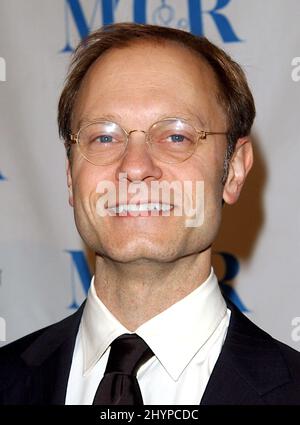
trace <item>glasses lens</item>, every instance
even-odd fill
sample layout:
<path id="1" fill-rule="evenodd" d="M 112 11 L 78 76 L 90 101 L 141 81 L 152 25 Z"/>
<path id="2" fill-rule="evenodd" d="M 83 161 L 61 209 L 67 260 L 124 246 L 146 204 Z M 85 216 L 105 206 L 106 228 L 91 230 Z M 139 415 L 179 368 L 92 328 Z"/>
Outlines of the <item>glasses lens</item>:
<path id="1" fill-rule="evenodd" d="M 126 145 L 126 135 L 122 129 L 115 123 L 103 121 L 103 122 L 92 123 L 82 128 L 79 134 L 79 147 L 82 154 L 89 161 L 96 165 L 108 164 L 114 162 L 124 153 Z"/>
<path id="2" fill-rule="evenodd" d="M 163 161 L 172 163 L 175 162 L 180 162 L 190 157 L 194 151 L 196 146 L 197 134 L 194 128 L 185 121 L 177 119 L 172 119 L 168 120 L 164 120 L 157 123 L 152 126 L 149 133 L 149 140 L 153 154 Z"/>

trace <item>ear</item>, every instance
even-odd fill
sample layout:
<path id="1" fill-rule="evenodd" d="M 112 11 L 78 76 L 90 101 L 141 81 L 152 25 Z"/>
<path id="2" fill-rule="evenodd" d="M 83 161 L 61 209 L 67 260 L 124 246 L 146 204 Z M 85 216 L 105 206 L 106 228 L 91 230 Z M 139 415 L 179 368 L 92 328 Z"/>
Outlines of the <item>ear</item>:
<path id="1" fill-rule="evenodd" d="M 71 166 L 70 161 L 67 157 L 66 160 L 66 167 L 67 183 L 69 195 L 69 202 L 70 206 L 74 207 L 73 196 L 72 179 L 71 170 Z"/>
<path id="2" fill-rule="evenodd" d="M 239 138 L 238 140 L 232 157 L 230 161 L 229 168 L 228 176 L 223 190 L 223 197 L 224 201 L 228 204 L 234 204 L 238 199 L 247 176 L 253 164 L 253 152 L 252 145 L 251 141 L 249 137 Z"/>

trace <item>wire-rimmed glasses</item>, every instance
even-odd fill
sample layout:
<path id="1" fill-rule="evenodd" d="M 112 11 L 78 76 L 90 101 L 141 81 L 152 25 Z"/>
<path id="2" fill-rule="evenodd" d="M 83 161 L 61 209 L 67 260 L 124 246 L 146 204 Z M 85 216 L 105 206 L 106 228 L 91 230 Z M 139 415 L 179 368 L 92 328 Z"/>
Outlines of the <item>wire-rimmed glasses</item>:
<path id="1" fill-rule="evenodd" d="M 203 142 L 210 135 L 226 135 L 229 133 L 199 130 L 183 118 L 170 117 L 158 121 L 151 125 L 148 131 L 142 130 L 133 130 L 127 131 L 118 124 L 104 119 L 99 119 L 89 122 L 82 126 L 76 134 L 70 134 L 70 139 L 67 145 L 73 144 L 77 143 L 80 153 L 86 160 L 95 165 L 109 165 L 121 158 L 125 154 L 128 144 L 130 135 L 135 132 L 141 132 L 145 134 L 145 142 L 151 154 L 161 161 L 168 163 L 179 163 L 184 161 L 191 157 L 195 151 L 200 141 Z"/>

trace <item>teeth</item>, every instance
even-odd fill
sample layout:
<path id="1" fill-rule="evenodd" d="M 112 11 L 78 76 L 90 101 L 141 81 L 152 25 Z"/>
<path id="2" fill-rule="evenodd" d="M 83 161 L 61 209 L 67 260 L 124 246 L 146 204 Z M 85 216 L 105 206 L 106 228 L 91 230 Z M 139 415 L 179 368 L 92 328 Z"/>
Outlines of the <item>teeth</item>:
<path id="1" fill-rule="evenodd" d="M 116 207 L 109 208 L 111 209 L 109 210 L 115 213 L 132 212 L 155 211 L 170 211 L 172 207 L 172 206 L 168 204 L 152 203 L 145 203 L 143 204 L 123 204 Z"/>

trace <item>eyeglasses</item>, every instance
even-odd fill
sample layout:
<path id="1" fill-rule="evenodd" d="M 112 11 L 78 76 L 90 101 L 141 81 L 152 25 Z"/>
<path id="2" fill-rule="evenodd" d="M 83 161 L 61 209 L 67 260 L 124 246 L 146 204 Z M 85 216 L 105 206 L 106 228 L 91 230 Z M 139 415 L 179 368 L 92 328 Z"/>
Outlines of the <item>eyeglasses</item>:
<path id="1" fill-rule="evenodd" d="M 145 134 L 145 142 L 151 154 L 161 161 L 168 163 L 179 163 L 184 161 L 193 155 L 200 141 L 202 142 L 210 135 L 227 135 L 227 132 L 214 132 L 195 129 L 193 125 L 181 118 L 166 118 L 152 124 L 148 131 L 140 130 L 125 131 L 119 124 L 101 119 L 90 122 L 80 128 L 76 134 L 70 134 L 70 141 L 65 143 L 68 145 L 77 143 L 80 153 L 86 160 L 95 165 L 109 165 L 121 158 L 125 154 L 128 144 L 130 135 L 135 132 L 141 132 Z"/>

